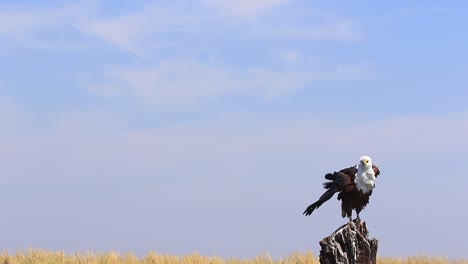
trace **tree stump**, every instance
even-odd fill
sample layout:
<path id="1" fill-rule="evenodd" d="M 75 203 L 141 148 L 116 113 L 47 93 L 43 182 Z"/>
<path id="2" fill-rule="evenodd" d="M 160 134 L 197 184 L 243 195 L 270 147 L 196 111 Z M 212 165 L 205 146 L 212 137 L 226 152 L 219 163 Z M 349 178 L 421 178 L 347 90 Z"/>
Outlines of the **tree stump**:
<path id="1" fill-rule="evenodd" d="M 320 256 L 320 264 L 376 264 L 377 251 L 378 245 L 378 240 L 374 238 L 368 238 L 369 232 L 367 229 L 366 223 L 362 221 L 353 221 L 342 226 L 329 236 L 322 239 L 319 243 L 321 247 Z"/>

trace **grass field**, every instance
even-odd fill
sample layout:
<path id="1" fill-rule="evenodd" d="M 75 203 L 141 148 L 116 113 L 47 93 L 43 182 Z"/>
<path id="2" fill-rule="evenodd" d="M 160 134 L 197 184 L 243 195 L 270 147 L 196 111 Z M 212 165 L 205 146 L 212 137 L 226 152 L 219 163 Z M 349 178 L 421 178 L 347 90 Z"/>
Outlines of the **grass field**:
<path id="1" fill-rule="evenodd" d="M 33 250 L 13 254 L 3 253 L 0 256 L 0 264 L 60 264 L 157 264 L 253 264 L 319 264 L 318 257 L 311 252 L 303 253 L 295 253 L 280 259 L 274 259 L 266 254 L 260 255 L 256 257 L 248 259 L 238 259 L 234 258 L 228 259 L 224 259 L 220 257 L 213 257 L 203 256 L 196 253 L 184 256 L 179 256 L 160 254 L 153 252 L 148 253 L 146 256 L 140 258 L 132 254 L 126 254 L 122 255 L 114 252 L 104 253 L 86 253 L 66 254 L 62 252 L 53 252 Z M 388 264 L 392 263 L 401 264 L 446 264 L 451 263 L 464 264 L 468 264 L 468 260 L 452 260 L 442 257 L 434 257 L 418 256 L 420 257 L 396 258 L 378 258 L 378 264 Z"/>

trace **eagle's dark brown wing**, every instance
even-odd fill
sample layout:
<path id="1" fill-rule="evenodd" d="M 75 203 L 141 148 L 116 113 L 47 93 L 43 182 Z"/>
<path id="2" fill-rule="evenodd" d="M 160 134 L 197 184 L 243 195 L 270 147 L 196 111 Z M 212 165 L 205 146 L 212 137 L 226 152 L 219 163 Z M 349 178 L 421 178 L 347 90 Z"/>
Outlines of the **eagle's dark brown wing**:
<path id="1" fill-rule="evenodd" d="M 341 191 L 348 186 L 354 183 L 354 176 L 357 171 L 357 167 L 350 167 L 337 172 L 325 174 L 325 178 L 331 181 L 329 182 L 324 182 L 324 188 L 328 190 L 315 202 L 307 207 L 303 214 L 308 215 L 312 214 L 315 209 L 319 208 L 322 204 L 330 199 L 337 192 Z"/>
<path id="2" fill-rule="evenodd" d="M 380 172 L 379 168 L 375 165 L 373 165 L 372 168 L 374 171 L 376 178 L 380 173 Z"/>
<path id="3" fill-rule="evenodd" d="M 353 166 L 345 169 L 343 169 L 339 172 L 345 175 L 351 179 L 353 182 L 355 177 L 355 176 L 357 172 L 358 171 L 356 166 Z"/>

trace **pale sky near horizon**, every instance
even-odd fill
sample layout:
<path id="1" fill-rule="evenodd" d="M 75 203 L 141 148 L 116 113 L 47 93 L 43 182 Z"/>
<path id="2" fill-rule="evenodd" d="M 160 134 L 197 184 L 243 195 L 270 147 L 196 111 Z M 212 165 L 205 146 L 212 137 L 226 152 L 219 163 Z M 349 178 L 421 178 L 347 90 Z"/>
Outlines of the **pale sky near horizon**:
<path id="1" fill-rule="evenodd" d="M 379 239 L 379 254 L 384 256 L 437 255 L 468 258 L 465 239 L 467 235 L 468 145 L 468 3 L 464 1 L 395 1 L 215 0 L 175 1 L 69 0 L 25 1 L 1 0 L 0 7 L 0 249 L 11 251 L 30 249 L 133 252 L 142 256 L 150 250 L 162 253 L 183 255 L 195 252 L 226 257 L 250 257 L 267 251 L 276 257 L 311 250 L 319 254 L 318 242 L 344 223 L 336 196 L 307 218 L 301 212 L 323 193 L 323 174 L 356 164 L 361 155 L 370 155 L 382 171 L 369 205 L 361 214 L 373 236 Z"/>

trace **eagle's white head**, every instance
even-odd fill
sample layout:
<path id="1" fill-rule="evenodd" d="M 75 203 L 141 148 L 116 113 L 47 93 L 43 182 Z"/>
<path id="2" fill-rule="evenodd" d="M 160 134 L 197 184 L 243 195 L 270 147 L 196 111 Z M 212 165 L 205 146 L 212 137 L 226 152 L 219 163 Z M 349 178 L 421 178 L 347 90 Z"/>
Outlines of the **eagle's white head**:
<path id="1" fill-rule="evenodd" d="M 361 157 L 360 160 L 359 166 L 362 167 L 368 168 L 372 168 L 372 160 L 369 156 L 365 155 Z"/>
<path id="2" fill-rule="evenodd" d="M 362 156 L 358 165 L 357 166 L 357 171 L 355 181 L 357 188 L 363 192 L 363 193 L 367 193 L 372 190 L 375 186 L 375 179 L 376 181 L 375 173 L 372 167 L 372 159 L 368 156 Z"/>

